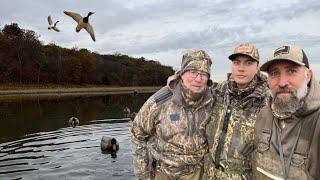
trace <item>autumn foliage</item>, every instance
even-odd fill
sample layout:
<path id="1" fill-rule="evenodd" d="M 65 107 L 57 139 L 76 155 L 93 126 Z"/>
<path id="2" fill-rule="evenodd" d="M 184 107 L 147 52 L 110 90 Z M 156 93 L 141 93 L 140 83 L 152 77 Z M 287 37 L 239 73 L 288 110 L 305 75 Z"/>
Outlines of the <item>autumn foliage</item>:
<path id="1" fill-rule="evenodd" d="M 102 55 L 91 52 L 86 49 L 69 49 L 60 47 L 55 44 L 51 44 L 45 45 L 39 40 L 39 36 L 34 31 L 22 29 L 15 23 L 9 25 L 5 25 L 0 31 L 0 84 L 11 83 L 36 84 L 50 83 L 65 84 L 90 84 L 120 86 L 160 86 L 165 84 L 167 77 L 174 73 L 172 67 L 164 66 L 157 61 L 147 60 L 143 58 L 135 58 L 120 54 L 106 55 Z"/>

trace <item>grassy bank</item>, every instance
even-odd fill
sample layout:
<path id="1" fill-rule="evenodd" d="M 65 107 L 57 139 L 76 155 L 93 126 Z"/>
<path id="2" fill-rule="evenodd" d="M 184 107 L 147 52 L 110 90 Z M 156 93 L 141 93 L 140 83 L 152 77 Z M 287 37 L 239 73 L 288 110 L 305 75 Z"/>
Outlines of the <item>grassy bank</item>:
<path id="1" fill-rule="evenodd" d="M 55 84 L 35 85 L 29 85 L 11 84 L 3 85 L 3 83 L 0 87 L 0 94 L 1 98 L 12 97 L 24 97 L 43 96 L 41 97 L 48 96 L 69 96 L 92 95 L 97 95 L 120 94 L 127 94 L 150 93 L 154 93 L 162 87 L 145 86 L 115 87 L 104 86 L 84 85 L 59 85 Z"/>
<path id="2" fill-rule="evenodd" d="M 4 84 L 0 84 L 0 91 L 7 90 L 21 90 L 40 89 L 49 89 L 74 88 L 88 88 L 103 87 L 107 87 L 109 86 L 101 85 L 83 84 L 82 85 L 72 84 L 54 84 L 50 83 L 46 84 L 29 84 L 11 83 L 6 83 Z"/>

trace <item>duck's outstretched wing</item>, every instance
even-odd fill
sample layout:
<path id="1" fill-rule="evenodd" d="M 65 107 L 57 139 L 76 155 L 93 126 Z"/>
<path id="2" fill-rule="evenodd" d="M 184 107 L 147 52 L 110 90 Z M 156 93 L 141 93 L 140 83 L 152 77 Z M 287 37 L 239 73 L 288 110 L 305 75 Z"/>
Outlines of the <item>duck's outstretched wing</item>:
<path id="1" fill-rule="evenodd" d="M 60 31 L 56 26 L 52 28 L 54 30 L 58 32 L 60 32 Z"/>
<path id="2" fill-rule="evenodd" d="M 53 23 L 51 17 L 52 16 L 48 16 L 48 19 L 47 17 L 49 25 L 51 26 Z"/>
<path id="3" fill-rule="evenodd" d="M 82 18 L 83 17 L 79 14 L 71 11 L 64 11 L 65 14 L 71 17 L 77 22 L 79 22 Z"/>
<path id="4" fill-rule="evenodd" d="M 54 25 L 55 27 L 59 21 L 56 21 Z"/>
<path id="5" fill-rule="evenodd" d="M 94 31 L 92 26 L 88 23 L 85 29 L 86 29 L 86 30 L 90 35 L 93 41 L 96 41 Z"/>

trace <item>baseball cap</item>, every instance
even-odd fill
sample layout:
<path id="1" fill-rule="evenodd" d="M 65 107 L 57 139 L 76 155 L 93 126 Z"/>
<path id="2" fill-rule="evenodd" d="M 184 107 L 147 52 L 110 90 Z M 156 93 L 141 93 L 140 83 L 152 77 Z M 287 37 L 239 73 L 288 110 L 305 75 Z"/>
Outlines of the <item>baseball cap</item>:
<path id="1" fill-rule="evenodd" d="M 272 52 L 269 56 L 267 60 L 260 68 L 261 71 L 268 71 L 269 68 L 271 64 L 280 60 L 285 60 L 293 62 L 300 65 L 305 66 L 308 68 L 309 68 L 309 64 L 308 59 L 304 51 L 299 46 L 293 45 L 283 45 Z"/>
<path id="2" fill-rule="evenodd" d="M 257 48 L 251 44 L 247 43 L 243 43 L 245 44 L 241 44 L 234 49 L 234 53 L 229 56 L 230 61 L 231 60 L 234 60 L 236 56 L 241 55 L 245 55 L 250 57 L 255 60 L 259 62 L 259 53 Z"/>

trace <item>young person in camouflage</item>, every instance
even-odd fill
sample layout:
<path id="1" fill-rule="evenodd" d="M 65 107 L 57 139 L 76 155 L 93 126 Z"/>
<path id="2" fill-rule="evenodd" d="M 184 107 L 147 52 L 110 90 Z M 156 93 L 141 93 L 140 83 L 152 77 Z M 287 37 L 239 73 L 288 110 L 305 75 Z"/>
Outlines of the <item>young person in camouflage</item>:
<path id="1" fill-rule="evenodd" d="M 253 154 L 253 170 L 254 178 L 259 180 L 282 179 L 306 180 L 309 179 L 320 179 L 320 84 L 315 78 L 309 66 L 308 59 L 305 53 L 300 47 L 292 45 L 285 45 L 276 49 L 269 57 L 266 63 L 261 66 L 261 70 L 269 73 L 268 79 L 272 97 L 265 107 L 259 113 L 254 129 L 256 149 Z"/>
<path id="2" fill-rule="evenodd" d="M 228 57 L 232 62 L 232 73 L 228 75 L 228 79 L 220 84 L 214 89 L 213 93 L 216 98 L 214 106 L 211 120 L 207 126 L 206 130 L 209 146 L 209 152 L 205 157 L 205 179 L 250 179 L 252 174 L 250 160 L 253 149 L 253 129 L 257 113 L 265 104 L 266 98 L 268 95 L 267 79 L 265 75 L 261 74 L 259 70 L 259 55 L 258 50 L 252 44 L 242 44 L 235 48 L 234 53 Z"/>
<path id="3" fill-rule="evenodd" d="M 212 81 L 208 78 L 210 77 L 211 60 L 207 53 L 201 50 L 196 50 L 184 54 L 182 59 L 181 70 L 174 75 L 168 78 L 168 84 L 149 98 L 142 107 L 133 122 L 131 127 L 135 175 L 139 179 L 157 179 L 161 180 L 174 179 L 184 180 L 195 179 L 202 179 L 203 171 L 203 158 L 208 149 L 205 131 L 205 126 L 210 119 L 213 100 L 211 90 Z"/>

